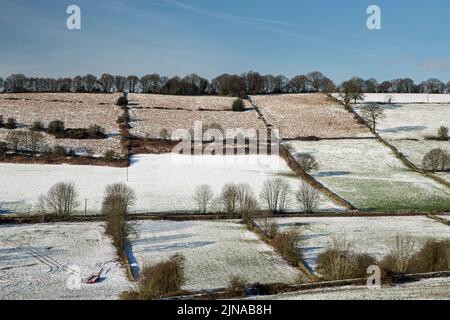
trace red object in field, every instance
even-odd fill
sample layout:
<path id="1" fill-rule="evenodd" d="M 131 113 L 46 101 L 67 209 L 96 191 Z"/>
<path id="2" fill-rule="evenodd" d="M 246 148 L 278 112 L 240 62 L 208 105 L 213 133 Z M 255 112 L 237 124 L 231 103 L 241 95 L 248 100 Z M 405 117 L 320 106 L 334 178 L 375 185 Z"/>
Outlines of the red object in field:
<path id="1" fill-rule="evenodd" d="M 95 273 L 91 275 L 87 278 L 85 282 L 88 284 L 93 284 L 97 283 L 100 279 L 102 273 L 103 271 L 103 267 L 99 272 L 95 274 Z"/>

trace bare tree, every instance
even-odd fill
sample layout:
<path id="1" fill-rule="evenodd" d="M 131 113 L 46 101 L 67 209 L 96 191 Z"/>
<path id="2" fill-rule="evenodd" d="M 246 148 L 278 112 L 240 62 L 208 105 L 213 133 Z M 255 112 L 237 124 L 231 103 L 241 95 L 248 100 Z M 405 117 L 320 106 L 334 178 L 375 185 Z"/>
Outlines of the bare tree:
<path id="1" fill-rule="evenodd" d="M 98 82 L 100 85 L 103 93 L 110 93 L 113 87 L 115 79 L 114 76 L 113 76 L 109 74 L 102 74 Z"/>
<path id="2" fill-rule="evenodd" d="M 31 131 L 29 134 L 30 150 L 32 153 L 36 153 L 41 143 L 44 139 L 44 135 L 43 134 L 39 132 Z"/>
<path id="3" fill-rule="evenodd" d="M 88 74 L 82 78 L 84 89 L 88 92 L 93 92 L 97 83 L 97 78 L 96 76 L 91 74 Z"/>
<path id="4" fill-rule="evenodd" d="M 289 84 L 291 88 L 293 88 L 296 93 L 303 93 L 308 91 L 308 78 L 304 75 L 297 75 L 290 80 Z"/>
<path id="5" fill-rule="evenodd" d="M 47 206 L 51 209 L 52 212 L 58 215 L 68 215 L 72 214 L 74 209 L 75 209 L 79 206 L 78 197 L 78 193 L 76 189 L 75 184 L 70 182 L 59 182 L 52 187 L 49 191 L 46 197 Z"/>
<path id="6" fill-rule="evenodd" d="M 282 213 L 286 210 L 290 200 L 291 190 L 288 182 L 287 182 L 281 178 L 276 178 L 274 179 L 265 181 L 262 189 L 260 194 L 260 198 L 264 201 L 269 211 L 273 213 Z"/>
<path id="7" fill-rule="evenodd" d="M 134 75 L 131 75 L 127 77 L 127 86 L 130 92 L 133 93 L 137 92 L 137 87 L 139 83 L 139 79 L 138 77 Z"/>
<path id="8" fill-rule="evenodd" d="M 43 222 L 48 212 L 47 211 L 46 198 L 44 195 L 40 195 L 38 199 L 34 209 L 35 214 L 36 214 L 39 216 L 41 224 Z"/>
<path id="9" fill-rule="evenodd" d="M 238 195 L 238 208 L 237 210 L 239 214 L 245 222 L 249 223 L 253 221 L 253 218 L 256 213 L 257 209 L 257 201 L 253 191 L 251 187 L 247 184 L 239 184 L 236 186 Z"/>
<path id="10" fill-rule="evenodd" d="M 353 249 L 353 243 L 342 236 L 334 237 L 328 242 L 326 246 L 325 251 L 320 254 L 317 259 L 317 270 L 325 279 L 330 280 L 342 280 L 347 278 L 350 273 L 352 269 L 352 257 L 351 253 Z"/>
<path id="11" fill-rule="evenodd" d="M 422 161 L 422 166 L 425 170 L 429 170 L 433 172 L 440 171 L 444 171 L 446 167 L 450 165 L 450 155 L 447 151 L 440 148 L 436 148 L 427 153 L 424 157 Z"/>
<path id="12" fill-rule="evenodd" d="M 348 110 L 351 106 L 352 100 L 355 104 L 359 101 L 364 99 L 364 95 L 361 87 L 356 80 L 357 79 L 351 79 L 351 80 L 343 82 L 339 87 L 339 97 L 341 98 L 342 102 Z"/>
<path id="13" fill-rule="evenodd" d="M 390 252 L 389 256 L 391 263 L 391 270 L 397 273 L 403 274 L 407 273 L 409 264 L 415 252 L 416 247 L 416 243 L 413 238 L 408 236 L 396 235 L 389 244 L 389 248 Z"/>
<path id="14" fill-rule="evenodd" d="M 16 153 L 17 153 L 22 146 L 24 144 L 25 140 L 26 133 L 22 131 L 11 131 L 7 133 L 6 140 L 8 144 L 9 144 L 11 149 Z"/>
<path id="15" fill-rule="evenodd" d="M 7 144 L 5 142 L 1 142 L 0 140 L 0 160 L 4 160 L 6 158 L 7 152 L 8 151 Z"/>
<path id="16" fill-rule="evenodd" d="M 117 92 L 123 92 L 125 88 L 127 80 L 124 76 L 123 76 L 118 75 L 114 77 L 114 82 L 115 88 Z"/>
<path id="17" fill-rule="evenodd" d="M 223 188 L 221 193 L 221 197 L 223 204 L 223 206 L 229 218 L 231 218 L 236 214 L 238 206 L 239 194 L 238 187 L 234 184 L 226 184 Z"/>
<path id="18" fill-rule="evenodd" d="M 205 184 L 201 185 L 196 188 L 193 196 L 193 200 L 197 206 L 198 210 L 201 214 L 206 214 L 209 206 L 214 196 L 212 189 L 209 185 Z"/>
<path id="19" fill-rule="evenodd" d="M 297 155 L 296 159 L 302 170 L 308 173 L 308 172 L 315 171 L 319 169 L 319 165 L 315 158 L 310 154 L 306 154 L 305 153 Z"/>
<path id="20" fill-rule="evenodd" d="M 449 137 L 449 128 L 447 127 L 441 126 L 438 130 L 438 138 L 443 141 L 448 141 Z"/>
<path id="21" fill-rule="evenodd" d="M 305 182 L 302 182 L 299 189 L 296 193 L 295 196 L 297 201 L 302 209 L 304 213 L 311 213 L 317 208 L 320 198 L 318 191 L 309 184 Z"/>
<path id="22" fill-rule="evenodd" d="M 369 124 L 369 125 L 373 132 L 376 132 L 376 128 L 379 120 L 384 118 L 385 116 L 384 112 L 385 112 L 384 108 L 382 106 L 375 104 L 369 104 L 362 109 L 362 116 Z"/>

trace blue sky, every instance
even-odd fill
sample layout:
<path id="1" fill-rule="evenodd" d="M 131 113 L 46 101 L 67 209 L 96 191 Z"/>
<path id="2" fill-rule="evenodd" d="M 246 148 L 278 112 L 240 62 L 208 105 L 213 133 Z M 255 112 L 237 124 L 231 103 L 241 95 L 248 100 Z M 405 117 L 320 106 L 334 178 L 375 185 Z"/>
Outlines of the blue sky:
<path id="1" fill-rule="evenodd" d="M 241 73 L 252 69 L 262 73 L 283 74 L 289 77 L 318 69 L 338 82 L 356 75 L 366 78 L 374 77 L 381 81 L 401 77 L 410 77 L 417 81 L 435 76 L 446 82 L 450 80 L 450 0 L 415 1 L 411 0 L 344 0 L 340 1 L 322 0 L 309 1 L 297 0 L 65 0 L 0 0 L 0 76 L 5 77 L 11 73 L 23 73 L 29 76 L 70 76 L 89 73 L 136 74 L 140 76 L 155 72 L 170 76 L 195 72 L 208 78 L 224 73 Z M 82 13 L 82 30 L 69 31 L 66 27 L 66 8 L 73 3 L 79 5 Z M 368 30 L 366 26 L 367 7 L 372 4 L 380 5 L 382 12 L 382 30 Z"/>

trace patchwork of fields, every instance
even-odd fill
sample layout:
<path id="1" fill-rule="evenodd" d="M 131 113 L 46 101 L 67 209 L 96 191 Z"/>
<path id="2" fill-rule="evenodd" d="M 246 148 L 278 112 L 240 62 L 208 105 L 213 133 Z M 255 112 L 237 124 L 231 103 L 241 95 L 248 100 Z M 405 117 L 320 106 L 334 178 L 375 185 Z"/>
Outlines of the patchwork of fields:
<path id="1" fill-rule="evenodd" d="M 187 281 L 183 288 L 187 290 L 196 290 L 222 288 L 227 288 L 231 276 L 238 276 L 250 283 L 285 283 L 290 284 L 302 282 L 306 282 L 306 278 L 296 269 L 287 264 L 272 248 L 265 244 L 253 233 L 247 230 L 243 225 L 230 221 L 211 222 L 193 221 L 180 222 L 162 221 L 141 221 L 138 225 L 138 236 L 132 242 L 132 254 L 137 261 L 140 268 L 145 265 L 151 265 L 168 259 L 176 253 L 182 254 L 186 259 L 186 273 Z"/>
<path id="2" fill-rule="evenodd" d="M 52 300 L 71 299 L 89 300 L 118 299 L 121 292 L 128 290 L 133 286 L 127 279 L 125 271 L 116 259 L 116 252 L 109 238 L 105 236 L 103 226 L 98 223 L 58 223 L 54 224 L 24 225 L 10 225 L 0 226 L 0 300 L 7 299 L 48 299 Z M 102 270 L 102 280 L 94 285 L 84 283 L 86 278 Z"/>

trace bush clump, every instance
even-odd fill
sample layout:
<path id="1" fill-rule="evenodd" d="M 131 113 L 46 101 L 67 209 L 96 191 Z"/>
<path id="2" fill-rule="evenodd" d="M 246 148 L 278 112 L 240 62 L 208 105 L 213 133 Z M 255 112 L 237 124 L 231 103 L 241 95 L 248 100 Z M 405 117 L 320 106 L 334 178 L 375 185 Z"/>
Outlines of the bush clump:
<path id="1" fill-rule="evenodd" d="M 178 254 L 171 257 L 168 261 L 162 262 L 152 266 L 144 266 L 141 271 L 140 278 L 138 285 L 139 294 L 139 298 L 143 300 L 155 299 L 171 293 L 174 293 L 180 290 L 185 281 L 185 260 L 184 256 Z"/>
<path id="2" fill-rule="evenodd" d="M 52 134 L 59 134 L 64 133 L 65 127 L 64 122 L 59 120 L 53 120 L 55 121 L 51 121 L 48 126 L 47 133 Z"/>
<path id="3" fill-rule="evenodd" d="M 128 104 L 128 100 L 123 96 L 122 96 L 120 97 L 119 97 L 116 103 L 117 106 L 123 107 L 127 105 Z"/>
<path id="4" fill-rule="evenodd" d="M 34 121 L 30 129 L 32 131 L 44 131 L 45 129 L 44 124 L 40 121 Z"/>
<path id="5" fill-rule="evenodd" d="M 232 111 L 238 112 L 242 112 L 245 111 L 245 104 L 243 100 L 241 99 L 237 99 L 233 102 L 232 107 Z"/>
<path id="6" fill-rule="evenodd" d="M 245 289 L 246 291 L 248 285 L 246 281 L 241 277 L 236 275 L 234 275 L 230 277 L 227 289 L 227 293 L 232 297 L 243 297 L 245 294 Z"/>
<path id="7" fill-rule="evenodd" d="M 408 273 L 428 273 L 433 272 L 446 271 L 450 270 L 450 240 L 444 240 L 440 241 L 432 240 L 428 240 L 422 247 L 422 248 L 413 255 L 410 260 L 407 269 Z"/>
<path id="8" fill-rule="evenodd" d="M 300 240 L 300 232 L 296 229 L 290 229 L 290 230 L 277 234 L 271 242 L 271 244 L 280 254 L 284 259 L 294 266 L 298 266 L 299 261 L 302 255 L 299 248 Z"/>
<path id="9" fill-rule="evenodd" d="M 53 155 L 57 157 L 62 157 L 66 156 L 66 151 L 64 147 L 60 146 L 55 146 L 52 151 Z"/>
<path id="10" fill-rule="evenodd" d="M 17 123 L 15 119 L 13 118 L 8 118 L 5 124 L 4 123 L 4 128 L 7 129 L 12 130 L 17 128 Z"/>
<path id="11" fill-rule="evenodd" d="M 109 150 L 107 151 L 106 151 L 104 156 L 106 161 L 109 162 L 114 162 L 116 160 L 117 156 L 117 155 L 114 151 L 110 150 Z"/>

